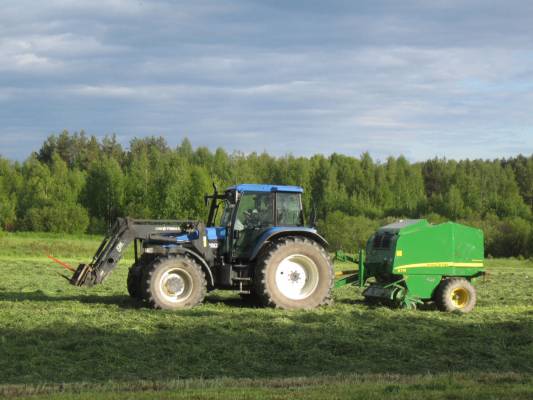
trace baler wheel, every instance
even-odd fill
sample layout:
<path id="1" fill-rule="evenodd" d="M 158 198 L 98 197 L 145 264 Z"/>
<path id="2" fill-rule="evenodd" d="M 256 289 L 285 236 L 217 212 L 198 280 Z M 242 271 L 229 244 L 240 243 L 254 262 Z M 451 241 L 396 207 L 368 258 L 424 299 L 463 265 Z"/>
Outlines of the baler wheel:
<path id="1" fill-rule="evenodd" d="M 465 313 L 471 312 L 476 303 L 476 293 L 475 289 L 469 281 L 464 278 L 449 278 L 451 279 L 446 279 L 441 282 L 435 294 L 435 301 L 438 308 L 442 311 L 451 312 L 455 311 Z"/>
<path id="2" fill-rule="evenodd" d="M 333 268 L 329 256 L 323 247 L 314 241 L 300 237 L 288 237 L 281 239 L 268 248 L 259 259 L 256 268 L 254 280 L 254 289 L 257 294 L 262 305 L 286 309 L 309 309 L 331 303 L 331 290 L 333 286 L 334 278 Z"/>
<path id="3" fill-rule="evenodd" d="M 150 265 L 144 269 L 142 281 L 142 286 L 143 296 L 150 306 L 157 309 L 168 309 L 173 310 L 193 307 L 203 301 L 207 292 L 207 284 L 204 272 L 199 264 L 193 258 L 183 255 L 159 257 Z"/>

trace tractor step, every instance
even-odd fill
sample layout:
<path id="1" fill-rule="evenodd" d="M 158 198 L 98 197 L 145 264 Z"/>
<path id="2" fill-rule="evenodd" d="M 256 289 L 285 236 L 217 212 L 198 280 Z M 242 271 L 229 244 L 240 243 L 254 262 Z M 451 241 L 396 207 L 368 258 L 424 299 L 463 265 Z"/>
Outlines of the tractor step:
<path id="1" fill-rule="evenodd" d="M 248 294 L 252 293 L 242 284 L 247 282 L 251 283 L 252 282 L 252 278 L 248 277 L 233 277 L 232 280 L 233 282 L 238 283 L 238 293 L 241 294 Z M 245 286 L 248 287 L 248 286 L 249 285 Z"/>

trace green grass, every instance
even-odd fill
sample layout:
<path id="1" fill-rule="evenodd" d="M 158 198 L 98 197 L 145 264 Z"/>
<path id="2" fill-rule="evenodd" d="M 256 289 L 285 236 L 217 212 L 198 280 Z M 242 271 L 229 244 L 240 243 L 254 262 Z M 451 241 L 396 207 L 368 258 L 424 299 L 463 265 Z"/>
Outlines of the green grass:
<path id="1" fill-rule="evenodd" d="M 0 232 L 0 255 L 5 256 L 28 257 L 34 256 L 38 257 L 42 257 L 49 254 L 57 256 L 68 257 L 91 257 L 94 253 L 102 238 L 101 236 L 85 235 L 65 235 L 50 233 L 32 233 L 22 232 L 12 233 Z"/>
<path id="2" fill-rule="evenodd" d="M 395 398 L 404 399 L 484 398 L 531 398 L 533 394 L 533 305 L 531 287 L 533 280 L 533 262 L 516 260 L 487 260 L 489 277 L 478 285 L 478 307 L 468 315 L 444 314 L 431 309 L 412 311 L 363 305 L 360 289 L 352 287 L 334 289 L 335 305 L 310 311 L 286 311 L 248 307 L 235 294 L 217 291 L 209 295 L 205 304 L 191 310 L 172 312 L 150 310 L 129 298 L 125 286 L 128 260 L 115 271 L 104 284 L 93 288 L 74 288 L 55 274 L 62 271 L 42 256 L 44 250 L 72 262 L 89 260 L 99 243 L 99 237 L 70 237 L 9 234 L 0 239 L 0 396 L 42 396 L 63 399 L 103 398 L 110 399 L 145 398 L 170 398 Z"/>
<path id="3" fill-rule="evenodd" d="M 21 394 L 26 398 L 81 399 L 129 399 L 133 398 L 146 399 L 186 399 L 190 398 L 215 399 L 227 398 L 234 399 L 318 399 L 400 399 L 412 400 L 451 399 L 480 400 L 510 398 L 515 399 L 530 399 L 531 378 L 521 374 L 479 374 L 475 376 L 460 374 L 436 375 L 349 375 L 329 377 L 270 379 L 238 379 L 178 380 L 162 382 L 139 382 L 124 384 L 105 384 L 97 386 L 84 384 L 36 386 L 29 388 L 11 387 L 11 392 L 4 392 L 12 397 Z"/>

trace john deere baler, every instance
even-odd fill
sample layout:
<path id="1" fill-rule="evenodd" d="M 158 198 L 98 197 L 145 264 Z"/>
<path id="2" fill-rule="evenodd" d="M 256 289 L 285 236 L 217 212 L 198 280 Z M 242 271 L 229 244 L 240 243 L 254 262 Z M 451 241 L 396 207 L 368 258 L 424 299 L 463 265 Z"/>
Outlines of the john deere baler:
<path id="1" fill-rule="evenodd" d="M 371 301 L 384 300 L 401 304 L 406 307 L 416 307 L 417 303 L 434 300 L 440 310 L 447 311 L 470 312 L 476 304 L 476 292 L 471 282 L 475 278 L 483 275 L 483 261 L 484 255 L 483 234 L 481 230 L 456 223 L 449 222 L 437 225 L 429 224 L 425 219 L 401 221 L 381 227 L 369 239 L 366 246 L 366 252 L 360 252 L 359 261 L 359 269 L 357 279 L 361 286 L 367 286 L 363 293 L 366 300 Z"/>

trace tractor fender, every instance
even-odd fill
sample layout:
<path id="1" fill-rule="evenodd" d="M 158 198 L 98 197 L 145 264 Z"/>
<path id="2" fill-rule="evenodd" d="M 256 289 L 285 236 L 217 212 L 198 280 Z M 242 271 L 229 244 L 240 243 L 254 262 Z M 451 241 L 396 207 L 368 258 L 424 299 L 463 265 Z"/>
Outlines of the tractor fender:
<path id="1" fill-rule="evenodd" d="M 258 255 L 265 245 L 279 238 L 288 236 L 305 237 L 315 241 L 325 248 L 329 246 L 328 242 L 313 228 L 305 227 L 274 227 L 269 229 L 260 236 L 251 253 L 250 261 L 253 261 Z"/>
<path id="2" fill-rule="evenodd" d="M 196 261 L 201 264 L 202 269 L 206 274 L 207 281 L 209 286 L 214 287 L 215 283 L 213 274 L 208 264 L 205 259 L 195 252 L 187 248 L 182 247 L 178 247 L 175 253 L 189 255 Z"/>

